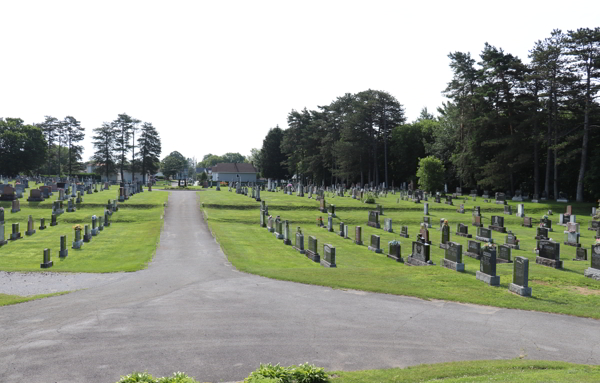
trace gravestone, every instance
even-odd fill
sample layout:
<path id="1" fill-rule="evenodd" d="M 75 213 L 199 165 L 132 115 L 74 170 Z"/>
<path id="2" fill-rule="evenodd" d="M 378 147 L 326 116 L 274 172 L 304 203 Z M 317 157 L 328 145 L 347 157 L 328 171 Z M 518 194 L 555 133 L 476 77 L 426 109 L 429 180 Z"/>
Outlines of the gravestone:
<path id="1" fill-rule="evenodd" d="M 50 258 L 50 249 L 46 248 L 43 251 L 43 263 L 40 264 L 40 267 L 43 268 L 49 268 L 53 266 L 53 263 Z"/>
<path id="2" fill-rule="evenodd" d="M 549 218 L 545 217 L 543 217 L 540 221 L 540 227 L 546 228 L 549 232 L 551 232 L 553 231 L 552 226 L 552 222 Z"/>
<path id="3" fill-rule="evenodd" d="M 497 255 L 497 260 L 496 258 L 497 263 L 512 263 L 511 256 L 511 248 L 505 245 L 500 245 L 498 246 Z"/>
<path id="4" fill-rule="evenodd" d="M 517 217 L 525 217 L 524 208 L 524 204 L 518 204 L 517 207 Z"/>
<path id="5" fill-rule="evenodd" d="M 590 268 L 586 269 L 584 272 L 584 276 L 600 281 L 600 244 L 596 244 L 591 246 L 591 264 Z"/>
<path id="6" fill-rule="evenodd" d="M 98 227 L 99 231 L 103 231 L 104 227 L 103 217 L 101 216 L 99 217 L 98 218 Z"/>
<path id="7" fill-rule="evenodd" d="M 17 240 L 22 238 L 20 231 L 20 224 L 18 223 L 13 223 L 12 226 L 12 232 L 10 238 L 10 240 Z"/>
<path id="8" fill-rule="evenodd" d="M 586 261 L 588 260 L 587 253 L 587 249 L 580 247 L 579 246 L 576 250 L 576 258 L 573 258 L 573 261 Z"/>
<path id="9" fill-rule="evenodd" d="M 522 226 L 525 227 L 532 228 L 532 218 L 530 217 L 523 217 L 523 222 Z"/>
<path id="10" fill-rule="evenodd" d="M 339 227 L 339 231 L 337 233 L 339 236 L 344 237 L 344 226 L 345 226 L 344 222 L 340 222 Z"/>
<path id="11" fill-rule="evenodd" d="M 564 231 L 565 237 L 565 239 L 564 244 L 570 246 L 571 246 L 579 248 L 581 245 L 579 242 L 580 235 L 578 232 L 574 231 Z"/>
<path id="12" fill-rule="evenodd" d="M 273 217 L 271 216 L 268 217 L 267 226 L 267 230 L 272 233 L 275 231 Z"/>
<path id="13" fill-rule="evenodd" d="M 289 228 L 289 222 L 288 220 L 284 220 L 282 226 L 283 224 L 283 241 L 284 245 L 291 245 L 290 235 Z"/>
<path id="14" fill-rule="evenodd" d="M 462 245 L 458 243 L 454 242 L 448 242 L 448 245 L 445 249 L 445 255 L 440 265 L 444 267 L 452 270 L 461 272 L 464 271 L 465 267 L 464 263 L 462 263 Z"/>
<path id="15" fill-rule="evenodd" d="M 505 238 L 505 243 L 504 245 L 517 250 L 519 249 L 519 241 L 515 235 L 511 233 L 509 233 Z"/>
<path id="16" fill-rule="evenodd" d="M 105 210 L 104 219 L 104 227 L 109 227 L 111 223 L 109 219 L 110 217 L 107 210 Z"/>
<path id="17" fill-rule="evenodd" d="M 4 223 L 1 223 L 0 221 L 0 247 L 6 245 L 7 243 L 7 241 L 5 235 L 5 230 Z"/>
<path id="18" fill-rule="evenodd" d="M 408 227 L 406 226 L 402 226 L 401 231 L 399 234 L 399 236 L 406 238 L 409 238 L 408 229 Z"/>
<path id="19" fill-rule="evenodd" d="M 429 205 L 428 203 L 424 203 L 424 213 L 422 214 L 426 215 L 429 215 Z"/>
<path id="20" fill-rule="evenodd" d="M 440 244 L 439 245 L 440 248 L 445 249 L 449 246 L 448 244 L 450 241 L 450 228 L 447 222 L 447 220 L 442 228 Z"/>
<path id="21" fill-rule="evenodd" d="M 509 284 L 509 290 L 512 292 L 522 296 L 531 296 L 532 289 L 528 285 L 528 276 L 529 260 L 524 257 L 515 257 L 513 269 L 513 282 Z"/>
<path id="22" fill-rule="evenodd" d="M 334 231 L 333 226 L 333 219 L 331 215 L 329 215 L 328 218 L 327 230 L 330 232 L 332 232 Z"/>
<path id="23" fill-rule="evenodd" d="M 42 196 L 42 191 L 38 189 L 33 189 L 31 190 L 30 191 L 30 195 L 27 201 L 32 202 L 39 202 L 44 201 L 43 194 Z"/>
<path id="24" fill-rule="evenodd" d="M 393 233 L 392 220 L 391 218 L 385 218 L 384 221 L 384 231 L 388 232 Z"/>
<path id="25" fill-rule="evenodd" d="M 92 238 L 91 232 L 90 230 L 90 226 L 88 225 L 84 225 L 84 232 L 83 241 L 86 242 L 91 242 Z"/>
<path id="26" fill-rule="evenodd" d="M 481 244 L 478 242 L 474 240 L 468 240 L 468 244 L 466 253 L 464 254 L 472 258 L 479 259 L 480 259 L 481 255 Z"/>
<path id="27" fill-rule="evenodd" d="M 489 192 L 488 190 L 484 190 L 483 193 L 482 198 L 487 199 L 489 198 Z"/>
<path id="28" fill-rule="evenodd" d="M 377 211 L 370 211 L 369 214 L 369 219 L 367 225 L 371 227 L 378 228 L 380 228 L 379 219 L 379 212 Z"/>
<path id="29" fill-rule="evenodd" d="M 477 230 L 477 234 L 475 238 L 480 241 L 491 243 L 493 243 L 492 232 L 490 229 L 486 229 L 480 226 Z"/>
<path id="30" fill-rule="evenodd" d="M 420 239 L 417 240 L 412 242 L 412 252 L 410 256 L 409 255 L 405 261 L 405 264 L 415 266 L 424 266 L 435 265 L 430 259 L 430 245 L 424 242 Z"/>
<path id="31" fill-rule="evenodd" d="M 348 225 L 344 225 L 343 236 L 344 239 L 349 239 L 349 227 Z"/>
<path id="32" fill-rule="evenodd" d="M 15 213 L 20 211 L 20 203 L 18 199 L 14 199 L 16 200 L 12 200 L 12 204 L 11 213 Z"/>
<path id="33" fill-rule="evenodd" d="M 560 261 L 560 244 L 556 242 L 549 240 L 539 240 L 537 247 L 538 251 L 538 255 L 536 258 L 536 263 L 546 266 L 552 267 L 557 269 L 562 268 L 562 261 Z"/>
<path id="34" fill-rule="evenodd" d="M 495 203 L 505 205 L 506 203 L 506 197 L 504 193 L 496 193 L 495 199 L 496 199 Z"/>
<path id="35" fill-rule="evenodd" d="M 594 231 L 598 231 L 596 230 L 600 229 L 600 221 L 592 220 L 589 224 L 588 230 Z M 1 218 L 0 220 L 1 222 Z"/>
<path id="36" fill-rule="evenodd" d="M 423 223 L 427 228 L 431 228 L 432 227 L 431 222 L 431 217 L 427 216 L 424 216 L 423 219 Z"/>
<path id="37" fill-rule="evenodd" d="M 383 206 L 379 204 L 378 203 L 377 207 L 379 214 L 380 215 L 384 215 L 384 213 Z"/>
<path id="38" fill-rule="evenodd" d="M 320 205 L 319 210 L 320 212 L 325 214 L 327 213 L 327 209 L 326 204 L 324 197 L 321 199 L 320 200 Z"/>
<path id="39" fill-rule="evenodd" d="M 261 209 L 260 212 L 260 227 L 264 228 L 265 226 L 266 228 L 266 218 L 265 211 Z"/>
<path id="40" fill-rule="evenodd" d="M 335 212 L 335 205 L 331 204 L 330 203 L 330 208 L 331 212 L 328 214 L 332 217 L 336 217 Z"/>
<path id="41" fill-rule="evenodd" d="M 302 254 L 306 253 L 305 252 L 304 247 L 304 236 L 300 229 L 300 227 L 298 227 L 295 236 L 295 242 L 293 248 Z"/>
<path id="42" fill-rule="evenodd" d="M 533 197 L 531 201 L 533 203 L 539 203 L 539 195 L 537 194 L 533 194 Z"/>
<path id="43" fill-rule="evenodd" d="M 419 231 L 420 239 L 418 237 L 417 240 L 421 240 L 421 241 L 430 245 L 431 243 L 431 242 L 429 238 L 429 232 L 425 226 L 421 226 L 420 233 Z"/>
<path id="44" fill-rule="evenodd" d="M 31 215 L 29 215 L 27 224 L 27 228 L 26 235 L 29 236 L 30 236 L 36 233 L 36 231 L 34 228 L 34 224 L 33 219 Z"/>
<path id="45" fill-rule="evenodd" d="M 5 185 L 0 196 L 0 200 L 7 201 L 12 201 L 16 199 L 17 199 L 17 197 L 15 193 L 15 189 L 11 186 L 9 185 Z"/>
<path id="46" fill-rule="evenodd" d="M 474 206 L 472 214 L 472 216 L 481 216 L 480 207 L 481 206 Z"/>
<path id="47" fill-rule="evenodd" d="M 61 235 L 60 238 L 60 243 L 59 258 L 61 258 L 62 259 L 67 257 L 68 255 L 68 251 L 66 243 L 67 243 L 66 239 L 67 239 L 66 235 Z"/>
<path id="48" fill-rule="evenodd" d="M 42 230 L 46 229 L 45 220 L 45 218 L 41 218 L 40 220 L 40 224 L 39 229 Z"/>
<path id="49" fill-rule="evenodd" d="M 483 225 L 482 220 L 482 216 L 472 216 L 472 226 L 478 227 L 482 227 Z"/>
<path id="50" fill-rule="evenodd" d="M 467 238 L 472 238 L 472 235 L 468 233 L 468 226 L 464 224 L 460 223 L 458 223 L 455 235 Z"/>
<path id="51" fill-rule="evenodd" d="M 464 214 L 465 212 L 464 204 L 461 204 L 457 210 L 457 213 Z"/>
<path id="52" fill-rule="evenodd" d="M 401 246 L 400 242 L 396 241 L 390 241 L 388 244 L 388 252 L 387 257 L 395 260 L 398 262 L 403 262 L 403 260 L 401 256 Z"/>
<path id="53" fill-rule="evenodd" d="M 323 251 L 323 256 L 320 261 L 320 264 L 325 267 L 336 267 L 336 248 L 333 246 L 329 244 L 324 244 Z"/>
<path id="54" fill-rule="evenodd" d="M 68 200 L 67 212 L 75 212 L 76 210 L 75 203 L 74 205 L 73 200 L 72 198 Z"/>
<path id="55" fill-rule="evenodd" d="M 362 229 L 360 226 L 356 226 L 355 231 L 355 244 L 359 245 L 363 245 L 362 236 Z"/>
<path id="56" fill-rule="evenodd" d="M 80 249 L 83 245 L 83 241 L 81 237 L 81 228 L 76 228 L 74 232 L 75 232 L 75 235 L 74 240 L 72 243 L 72 248 L 75 249 Z"/>
<path id="57" fill-rule="evenodd" d="M 317 238 L 313 236 L 309 236 L 308 245 L 308 249 L 305 250 L 305 255 L 309 258 L 315 262 L 320 262 L 320 256 L 318 253 L 318 243 Z"/>
<path id="58" fill-rule="evenodd" d="M 538 240 L 546 240 L 549 238 L 548 234 L 549 232 L 547 228 L 542 227 L 538 227 L 536 233 L 535 239 Z"/>
<path id="59" fill-rule="evenodd" d="M 368 247 L 368 249 L 375 252 L 376 253 L 381 253 L 382 251 L 380 247 L 380 237 L 376 235 L 371 235 L 371 239 L 370 244 Z"/>
<path id="60" fill-rule="evenodd" d="M 91 217 L 92 222 L 91 231 L 91 235 L 93 236 L 97 236 L 99 232 L 99 228 L 97 226 L 98 223 L 96 214 Z"/>
<path id="61" fill-rule="evenodd" d="M 498 286 L 500 282 L 500 277 L 496 275 L 496 249 L 490 247 L 486 247 L 482 249 L 482 255 L 480 259 L 480 270 L 476 272 L 476 279 L 484 282 L 492 286 Z"/>
<path id="62" fill-rule="evenodd" d="M 435 203 L 441 203 L 441 200 L 440 195 L 436 195 L 435 198 Z"/>
<path id="63" fill-rule="evenodd" d="M 453 205 L 452 196 L 448 195 L 447 197 L 446 195 L 446 199 L 445 204 L 452 205 Z"/>
<path id="64" fill-rule="evenodd" d="M 506 229 L 504 226 L 504 217 L 500 216 L 492 216 L 491 219 L 491 225 L 488 226 L 489 229 L 503 233 L 507 232 L 506 231 Z"/>

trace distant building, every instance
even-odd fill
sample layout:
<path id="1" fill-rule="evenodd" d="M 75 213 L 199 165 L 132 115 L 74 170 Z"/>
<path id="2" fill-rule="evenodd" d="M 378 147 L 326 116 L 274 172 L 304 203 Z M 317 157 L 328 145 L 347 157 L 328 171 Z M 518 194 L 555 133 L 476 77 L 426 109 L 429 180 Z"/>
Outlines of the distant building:
<path id="1" fill-rule="evenodd" d="M 132 173 L 128 170 L 124 170 L 123 174 L 126 182 L 133 181 L 133 180 L 142 181 L 143 177 L 141 172 L 136 172 L 133 178 Z M 109 177 L 107 181 L 105 172 L 101 174 L 97 173 L 97 174 L 101 176 L 102 181 L 106 181 L 110 182 L 113 181 L 117 182 L 120 178 L 120 171 L 117 170 L 117 172 L 109 173 Z M 86 173 L 96 173 L 96 169 L 95 163 L 91 163 L 86 164 Z M 146 180 L 150 179 L 149 178 L 150 174 L 146 174 Z"/>
<path id="2" fill-rule="evenodd" d="M 252 164 L 246 163 L 219 163 L 212 168 L 212 177 L 213 181 L 227 182 L 240 180 L 242 183 L 255 182 L 257 181 L 257 169 Z"/>

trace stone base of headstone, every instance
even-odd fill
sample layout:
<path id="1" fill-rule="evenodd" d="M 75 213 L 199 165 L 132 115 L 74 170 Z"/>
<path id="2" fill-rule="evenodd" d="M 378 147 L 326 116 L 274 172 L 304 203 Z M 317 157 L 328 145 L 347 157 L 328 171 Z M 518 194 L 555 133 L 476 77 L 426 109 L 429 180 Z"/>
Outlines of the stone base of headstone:
<path id="1" fill-rule="evenodd" d="M 371 222 L 367 222 L 367 225 L 371 227 L 378 228 L 378 229 L 381 228 L 380 224 L 378 223 Z"/>
<path id="2" fill-rule="evenodd" d="M 521 296 L 531 296 L 532 291 L 531 287 L 525 287 L 517 285 L 513 283 L 509 283 L 509 291 L 510 291 Z"/>
<path id="3" fill-rule="evenodd" d="M 111 223 L 109 222 L 104 222 L 104 226 L 103 224 L 104 227 L 109 227 Z"/>
<path id="4" fill-rule="evenodd" d="M 29 202 L 42 202 L 45 200 L 41 197 L 30 197 L 26 200 Z"/>
<path id="5" fill-rule="evenodd" d="M 439 246 L 442 249 L 447 249 L 451 246 L 448 244 L 447 244 L 440 243 Z"/>
<path id="6" fill-rule="evenodd" d="M 283 241 L 284 245 L 292 245 L 292 241 L 289 239 L 284 239 Z"/>
<path id="7" fill-rule="evenodd" d="M 476 271 L 476 279 L 484 282 L 491 286 L 499 286 L 500 282 L 500 276 L 492 276 L 487 274 L 480 271 Z"/>
<path id="8" fill-rule="evenodd" d="M 24 237 L 22 237 L 20 232 L 13 234 L 11 232 L 10 236 L 10 240 L 17 240 L 22 238 Z"/>
<path id="9" fill-rule="evenodd" d="M 588 261 L 588 259 L 573 258 L 572 260 L 575 261 Z"/>
<path id="10" fill-rule="evenodd" d="M 517 213 L 516 216 L 521 218 L 525 217 L 525 214 L 521 214 Z"/>
<path id="11" fill-rule="evenodd" d="M 377 253 L 382 253 L 382 252 L 381 248 L 377 248 L 370 246 L 368 246 L 368 249 L 371 251 L 373 251 Z"/>
<path id="12" fill-rule="evenodd" d="M 274 233 L 275 232 L 275 228 L 268 228 L 267 226 L 267 230 L 271 233 Z"/>
<path id="13" fill-rule="evenodd" d="M 294 246 L 293 245 L 293 249 L 294 249 L 300 253 L 301 254 L 305 254 L 305 250 L 299 249 L 298 247 Z"/>
<path id="14" fill-rule="evenodd" d="M 507 228 L 498 226 L 491 225 L 487 227 L 491 230 L 493 230 L 502 233 L 506 233 L 506 229 Z"/>
<path id="15" fill-rule="evenodd" d="M 76 212 L 76 207 L 72 206 L 74 207 L 68 208 L 67 207 L 67 212 Z"/>
<path id="16" fill-rule="evenodd" d="M 519 245 L 507 244 L 505 244 L 503 245 L 512 249 L 519 250 L 519 248 L 520 250 Z"/>
<path id="17" fill-rule="evenodd" d="M 473 258 L 477 260 L 481 259 L 481 255 L 475 253 L 469 252 L 464 252 L 464 256 L 465 255 L 469 257 Z"/>
<path id="18" fill-rule="evenodd" d="M 124 202 L 125 200 L 124 196 L 119 196 L 118 201 L 120 202 Z"/>
<path id="19" fill-rule="evenodd" d="M 435 265 L 432 261 L 426 262 L 423 261 L 415 258 L 411 255 L 406 258 L 404 262 L 406 265 L 417 266 L 431 266 Z"/>
<path id="20" fill-rule="evenodd" d="M 453 206 L 453 202 L 447 201 L 444 203 L 452 206 Z"/>
<path id="21" fill-rule="evenodd" d="M 568 200 L 564 199 L 557 199 L 556 202 L 566 203 L 570 202 Z"/>
<path id="22" fill-rule="evenodd" d="M 496 204 L 506 205 L 507 204 L 506 201 L 495 201 L 495 205 Z"/>
<path id="23" fill-rule="evenodd" d="M 36 233 L 36 230 L 34 229 L 30 230 L 32 231 L 27 230 L 25 234 L 28 236 L 30 236 Z"/>
<path id="24" fill-rule="evenodd" d="M 534 203 L 539 203 L 539 201 L 535 199 L 532 199 L 531 202 Z"/>
<path id="25" fill-rule="evenodd" d="M 530 225 L 527 225 L 523 223 L 521 226 L 524 227 L 532 228 L 534 226 Z"/>
<path id="26" fill-rule="evenodd" d="M 68 249 L 64 249 L 66 250 L 59 250 L 59 258 L 66 258 L 68 255 Z"/>
<path id="27" fill-rule="evenodd" d="M 513 263 L 513 261 L 511 260 L 504 259 L 497 257 L 496 256 L 496 261 L 497 265 L 499 263 Z"/>
<path id="28" fill-rule="evenodd" d="M 409 238 L 409 234 L 399 233 L 398 235 L 404 238 Z"/>
<path id="29" fill-rule="evenodd" d="M 466 269 L 464 263 L 459 263 L 443 258 L 441 263 L 440 266 L 450 269 L 455 271 L 462 272 Z"/>
<path id="30" fill-rule="evenodd" d="M 576 247 L 581 247 L 581 244 L 580 243 L 576 243 L 564 242 L 564 244 L 569 246 Z"/>
<path id="31" fill-rule="evenodd" d="M 536 263 L 542 265 L 558 269 L 562 268 L 563 263 L 559 260 L 555 260 L 537 256 L 536 259 Z"/>
<path id="32" fill-rule="evenodd" d="M 305 256 L 315 262 L 319 263 L 320 261 L 320 255 L 311 251 L 312 250 L 305 250 Z"/>
<path id="33" fill-rule="evenodd" d="M 320 264 L 325 267 L 332 268 L 336 268 L 336 264 L 335 263 L 331 263 L 327 261 L 324 259 L 320 259 Z"/>
<path id="34" fill-rule="evenodd" d="M 99 231 L 99 228 L 94 228 L 96 229 L 91 229 L 91 235 L 93 236 L 97 236 Z"/>
<path id="35" fill-rule="evenodd" d="M 6 240 L 2 240 L 4 241 L 0 241 L 0 247 L 7 244 L 9 242 Z"/>
<path id="36" fill-rule="evenodd" d="M 472 234 L 466 234 L 457 232 L 456 234 L 455 232 L 455 235 L 467 238 L 472 238 Z"/>
<path id="37" fill-rule="evenodd" d="M 398 262 L 404 262 L 404 259 L 401 257 L 397 257 L 396 255 L 390 254 L 386 254 L 388 258 L 392 259 Z"/>
<path id="38" fill-rule="evenodd" d="M 53 261 L 50 261 L 46 263 L 41 263 L 40 266 L 42 268 L 49 268 L 53 266 Z"/>
<path id="39" fill-rule="evenodd" d="M 587 230 L 590 231 L 597 231 L 597 229 L 595 228 L 588 227 Z"/>
<path id="40" fill-rule="evenodd" d="M 355 239 L 354 243 L 358 245 L 363 245 L 363 241 L 356 241 Z"/>
<path id="41" fill-rule="evenodd" d="M 475 236 L 475 238 L 476 240 L 490 243 L 493 243 L 493 239 L 477 236 Z"/>
<path id="42" fill-rule="evenodd" d="M 87 235 L 84 234 L 83 237 L 83 241 L 86 242 L 90 242 L 91 240 L 91 234 Z"/>
<path id="43" fill-rule="evenodd" d="M 598 269 L 592 268 L 590 267 L 584 271 L 584 276 L 587 277 L 600 281 L 600 270 Z"/>
<path id="44" fill-rule="evenodd" d="M 284 238 L 283 234 L 275 232 L 273 233 L 276 238 L 278 239 L 282 239 Z"/>
<path id="45" fill-rule="evenodd" d="M 15 209 L 11 209 L 11 213 L 15 213 L 21 211 L 21 209 L 19 208 Z"/>
<path id="46" fill-rule="evenodd" d="M 75 249 L 80 249 L 83 245 L 83 240 L 78 240 L 80 241 L 73 241 L 72 244 L 72 248 Z"/>

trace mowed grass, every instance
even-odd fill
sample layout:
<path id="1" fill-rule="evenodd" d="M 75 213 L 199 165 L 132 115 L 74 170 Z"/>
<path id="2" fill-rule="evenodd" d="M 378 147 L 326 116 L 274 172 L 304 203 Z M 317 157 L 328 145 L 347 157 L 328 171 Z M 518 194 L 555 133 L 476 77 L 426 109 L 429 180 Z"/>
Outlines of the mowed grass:
<path id="1" fill-rule="evenodd" d="M 350 372 L 339 371 L 333 372 L 331 382 L 336 383 L 392 382 L 396 383 L 425 382 L 463 383 L 470 382 L 525 382 L 529 383 L 538 382 L 600 382 L 600 367 L 553 361 L 505 360 L 488 360 L 486 361 L 456 362 L 413 366 L 402 369 L 367 370 Z"/>
<path id="2" fill-rule="evenodd" d="M 0 306 L 10 305 L 24 302 L 44 298 L 59 295 L 66 294 L 66 292 L 58 292 L 60 293 L 44 294 L 32 296 L 21 296 L 4 294 L 0 294 Z"/>
<path id="3" fill-rule="evenodd" d="M 7 271 L 97 272 L 137 271 L 145 267 L 154 255 L 159 240 L 165 203 L 169 193 L 158 191 L 138 193 L 119 205 L 119 210 L 109 217 L 111 224 L 80 249 L 71 249 L 74 238 L 73 226 L 89 224 L 91 229 L 91 216 L 95 215 L 104 217 L 105 207 L 109 200 L 117 199 L 118 186 L 111 186 L 110 190 L 84 195 L 82 204 L 76 204 L 77 212 L 66 213 L 66 200 L 64 204 L 65 212 L 57 217 L 58 226 L 50 226 L 52 210 L 52 201 L 56 200 L 58 192 L 43 202 L 28 202 L 29 190 L 20 201 L 21 212 L 11 213 L 11 201 L 0 201 L 0 206 L 5 208 L 5 236 L 8 240 L 12 231 L 12 223 L 19 222 L 22 239 L 9 242 L 0 248 L 0 270 Z M 51 248 L 51 257 L 54 264 L 51 269 L 40 269 L 44 248 Z M 68 258 L 59 259 L 60 235 L 67 235 Z M 30 236 L 25 235 L 29 215 L 33 216 L 36 233 Z M 45 218 L 46 230 L 39 230 L 40 218 Z"/>
<path id="4" fill-rule="evenodd" d="M 453 206 L 429 202 L 429 210 L 433 225 L 429 230 L 432 243 L 431 258 L 436 266 L 412 267 L 367 250 L 371 234 L 380 235 L 382 250 L 387 253 L 387 242 L 396 239 L 402 243 L 402 257 L 410 255 L 412 243 L 423 219 L 423 204 L 397 200 L 397 196 L 389 195 L 376 201 L 384 206 L 384 215 L 380 222 L 383 228 L 383 218 L 392 218 L 395 234 L 366 226 L 369 211 L 376 205 L 367 205 L 347 197 L 326 197 L 327 203 L 335 204 L 334 234 L 316 226 L 317 217 L 322 217 L 327 223 L 327 215 L 318 212 L 318 201 L 276 193 L 261 192 L 261 198 L 267 202 L 269 214 L 289 220 L 292 240 L 299 225 L 304 233 L 306 248 L 309 234 L 317 237 L 320 254 L 324 243 L 335 245 L 337 268 L 325 268 L 297 252 L 260 226 L 260 203 L 248 197 L 223 190 L 217 193 L 214 189 L 198 192 L 205 218 L 228 258 L 239 270 L 272 278 L 346 289 L 353 289 L 418 297 L 425 299 L 437 299 L 501 307 L 557 313 L 600 319 L 600 282 L 583 276 L 584 270 L 590 266 L 590 262 L 571 261 L 575 256 L 575 248 L 562 244 L 564 240 L 563 227 L 556 224 L 559 212 L 564 212 L 566 204 L 535 204 L 525 202 L 525 214 L 537 220 L 550 209 L 554 209 L 553 222 L 555 232 L 550 235 L 561 243 L 561 258 L 564 262 L 563 271 L 535 264 L 534 252 L 536 228 L 521 227 L 522 218 L 502 214 L 503 206 L 485 202 L 479 197 L 476 202 L 465 201 L 466 214 L 456 213 L 457 203 Z M 457 222 L 471 224 L 471 209 L 479 205 L 487 227 L 493 214 L 505 216 L 505 226 L 521 240 L 521 250 L 512 250 L 512 256 L 522 256 L 530 259 L 529 286 L 533 288 L 532 297 L 522 297 L 508 291 L 508 284 L 512 282 L 513 264 L 497 264 L 500 287 L 493 287 L 475 279 L 475 274 L 479 267 L 479 261 L 463 255 L 466 271 L 459 273 L 439 266 L 445 252 L 439 246 L 441 234 L 437 229 L 441 218 L 447 218 L 451 226 L 451 240 L 462 244 L 465 251 L 468 239 L 454 235 Z M 581 240 L 589 255 L 595 232 L 587 230 L 592 204 L 573 204 L 573 211 L 581 225 Z M 364 246 L 354 245 L 354 230 L 357 225 L 362 226 Z M 336 234 L 342 221 L 349 226 L 349 239 L 344 239 Z M 406 239 L 397 235 L 402 225 L 407 225 L 410 238 Z M 505 234 L 493 232 L 495 242 L 504 243 Z M 475 227 L 469 225 L 469 233 L 475 234 Z M 511 203 L 515 212 L 517 204 Z"/>

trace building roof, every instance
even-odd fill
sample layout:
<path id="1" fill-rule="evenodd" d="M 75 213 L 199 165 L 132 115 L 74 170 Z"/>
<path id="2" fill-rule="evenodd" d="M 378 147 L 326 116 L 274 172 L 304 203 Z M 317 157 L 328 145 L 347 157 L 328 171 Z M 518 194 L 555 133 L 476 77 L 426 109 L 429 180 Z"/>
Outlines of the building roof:
<path id="1" fill-rule="evenodd" d="M 256 168 L 252 164 L 246 163 L 219 163 L 213 167 L 212 170 L 213 173 L 257 173 Z"/>

